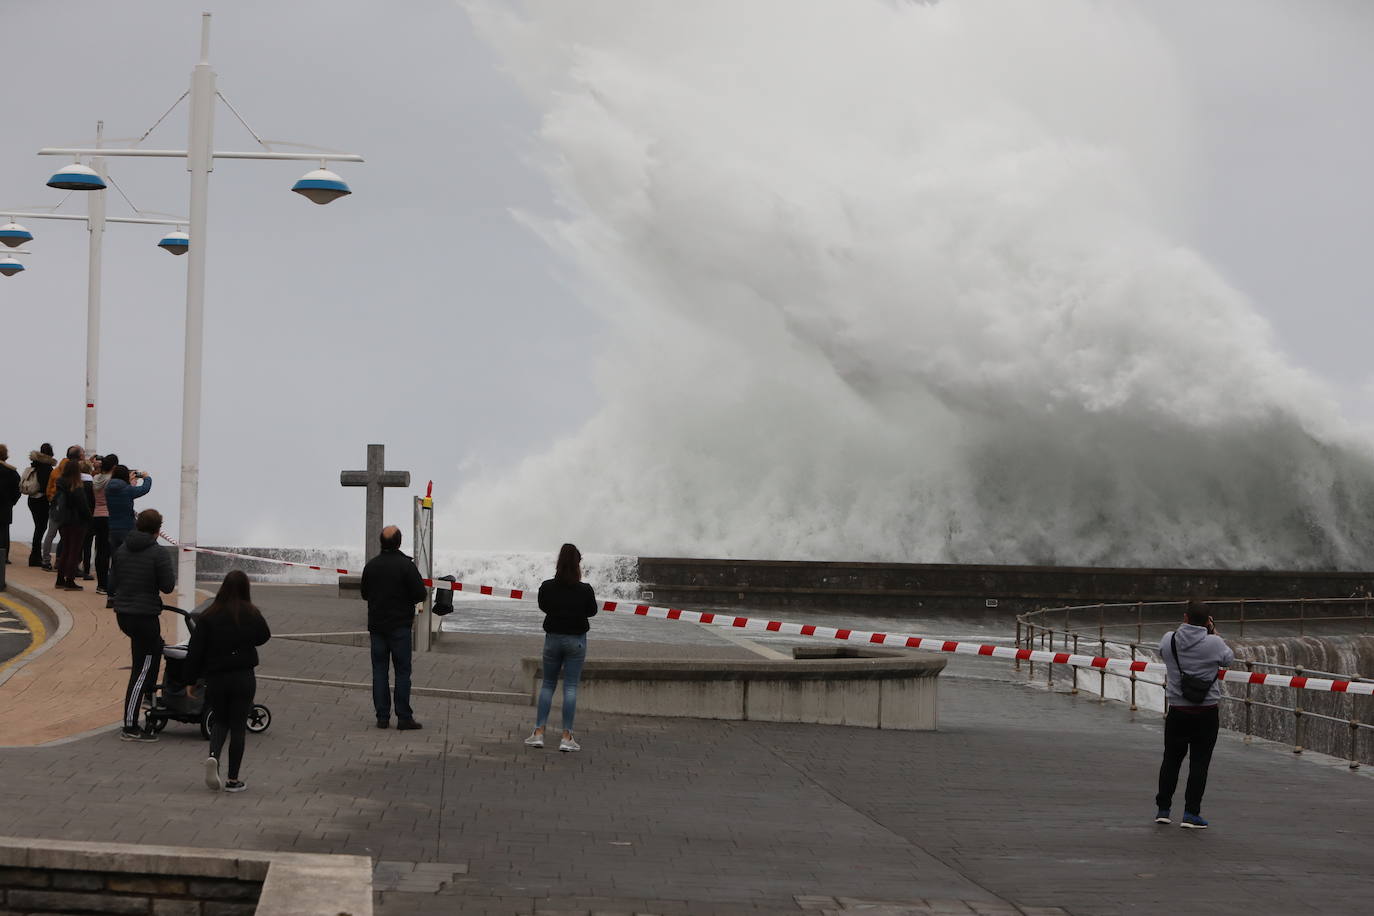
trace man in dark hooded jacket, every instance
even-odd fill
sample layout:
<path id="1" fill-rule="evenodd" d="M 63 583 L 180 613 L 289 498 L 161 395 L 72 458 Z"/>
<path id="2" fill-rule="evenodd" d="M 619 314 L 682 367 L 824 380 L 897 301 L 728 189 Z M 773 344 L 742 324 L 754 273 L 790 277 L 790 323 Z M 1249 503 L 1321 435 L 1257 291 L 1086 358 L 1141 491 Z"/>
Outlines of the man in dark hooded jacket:
<path id="1" fill-rule="evenodd" d="M 157 510 L 147 509 L 137 515 L 134 532 L 127 537 L 119 549 L 117 560 L 111 571 L 111 590 L 119 628 L 131 639 L 132 668 L 125 696 L 122 739 L 133 741 L 157 741 L 157 735 L 139 726 L 139 713 L 144 695 L 150 692 L 157 681 L 163 645 L 160 626 L 161 594 L 170 594 L 176 585 L 176 569 L 171 557 L 156 541 L 163 519 Z"/>

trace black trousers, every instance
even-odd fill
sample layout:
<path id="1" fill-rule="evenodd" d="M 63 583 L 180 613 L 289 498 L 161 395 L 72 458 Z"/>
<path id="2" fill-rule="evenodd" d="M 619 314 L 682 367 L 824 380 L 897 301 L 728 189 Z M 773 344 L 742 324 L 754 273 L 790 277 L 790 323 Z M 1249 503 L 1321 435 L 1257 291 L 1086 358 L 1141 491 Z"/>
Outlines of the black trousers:
<path id="1" fill-rule="evenodd" d="M 1189 757 L 1189 772 L 1185 790 L 1185 813 L 1199 815 L 1206 786 L 1210 761 L 1218 735 L 1219 725 L 1219 707 L 1207 707 L 1197 711 L 1183 711 L 1176 707 L 1171 707 L 1166 718 L 1165 729 L 1165 753 L 1160 769 L 1156 804 L 1159 809 L 1172 808 L 1172 800 L 1183 760 Z"/>
<path id="2" fill-rule="evenodd" d="M 105 588 L 108 583 L 108 577 L 111 555 L 109 533 L 109 517 L 93 517 L 87 536 L 89 542 L 93 537 L 94 561 L 97 584 L 100 588 Z"/>
<path id="3" fill-rule="evenodd" d="M 130 639 L 132 665 L 124 703 L 124 729 L 133 730 L 139 728 L 139 713 L 144 695 L 152 692 L 157 682 L 161 661 L 163 644 L 158 615 L 150 614 L 116 614 L 118 626 Z"/>
<path id="4" fill-rule="evenodd" d="M 226 735 L 229 739 L 228 779 L 237 779 L 245 747 L 247 721 L 255 699 L 256 681 L 252 668 L 211 674 L 206 677 L 205 697 L 206 705 L 214 714 L 210 740 L 210 756 L 220 759 Z"/>
<path id="5" fill-rule="evenodd" d="M 34 530 L 30 558 L 30 565 L 40 565 L 42 560 L 41 543 L 47 529 L 50 510 L 49 504 L 45 498 L 27 498 L 28 506 L 34 522 Z"/>

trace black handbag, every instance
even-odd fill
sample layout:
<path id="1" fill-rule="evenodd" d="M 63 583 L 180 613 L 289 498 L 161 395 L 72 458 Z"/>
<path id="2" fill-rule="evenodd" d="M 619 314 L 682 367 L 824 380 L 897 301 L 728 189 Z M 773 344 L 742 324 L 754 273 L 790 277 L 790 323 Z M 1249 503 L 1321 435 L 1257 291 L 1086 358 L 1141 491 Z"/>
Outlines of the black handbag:
<path id="1" fill-rule="evenodd" d="M 1179 671 L 1180 681 L 1180 691 L 1184 699 L 1192 704 L 1203 704 L 1207 699 L 1212 686 L 1217 681 L 1217 675 L 1213 675 L 1211 679 L 1200 678 L 1189 675 L 1183 671 L 1176 647 L 1176 633 L 1172 633 L 1171 638 L 1171 645 Z"/>

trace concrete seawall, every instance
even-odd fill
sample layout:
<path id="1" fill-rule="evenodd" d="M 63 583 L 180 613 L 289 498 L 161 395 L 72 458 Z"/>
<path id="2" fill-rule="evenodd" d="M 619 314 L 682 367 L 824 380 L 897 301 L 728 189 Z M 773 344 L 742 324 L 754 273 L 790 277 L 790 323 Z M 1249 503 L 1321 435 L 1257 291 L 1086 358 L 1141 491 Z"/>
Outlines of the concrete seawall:
<path id="1" fill-rule="evenodd" d="M 798 659 L 704 660 L 610 658 L 586 661 L 578 694 L 578 710 L 652 716 L 844 725 L 868 728 L 929 731 L 937 728 L 938 677 L 947 660 L 880 653 L 800 653 Z M 521 664 L 535 701 L 541 684 L 540 658 L 526 657 Z"/>
<path id="2" fill-rule="evenodd" d="M 688 607 L 796 608 L 821 610 L 954 611 L 1013 614 L 1044 607 L 1074 604 L 1165 601 L 1183 598 L 1255 598 L 1346 597 L 1374 592 L 1374 572 L 1214 570 L 824 562 L 642 557 L 638 559 L 641 589 L 652 594 L 652 603 Z"/>

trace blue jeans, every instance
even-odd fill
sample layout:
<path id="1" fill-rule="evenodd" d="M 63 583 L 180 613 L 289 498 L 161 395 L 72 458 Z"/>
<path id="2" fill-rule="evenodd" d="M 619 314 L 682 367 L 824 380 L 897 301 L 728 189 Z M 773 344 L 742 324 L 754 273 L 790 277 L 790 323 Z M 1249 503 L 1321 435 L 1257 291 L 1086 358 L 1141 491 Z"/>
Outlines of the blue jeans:
<path id="1" fill-rule="evenodd" d="M 389 667 L 394 665 L 396 678 L 395 687 L 395 711 L 399 720 L 413 719 L 413 711 L 410 704 L 412 657 L 412 632 L 409 626 L 397 628 L 387 633 L 370 633 L 374 707 L 379 720 L 390 718 L 392 700 L 389 679 Z"/>
<path id="2" fill-rule="evenodd" d="M 570 635 L 546 633 L 542 658 L 542 684 L 538 700 L 536 728 L 544 728 L 548 718 L 554 691 L 561 669 L 563 677 L 562 723 L 565 731 L 571 732 L 573 727 L 579 681 L 586 656 L 587 639 L 585 634 L 576 636 Z"/>

